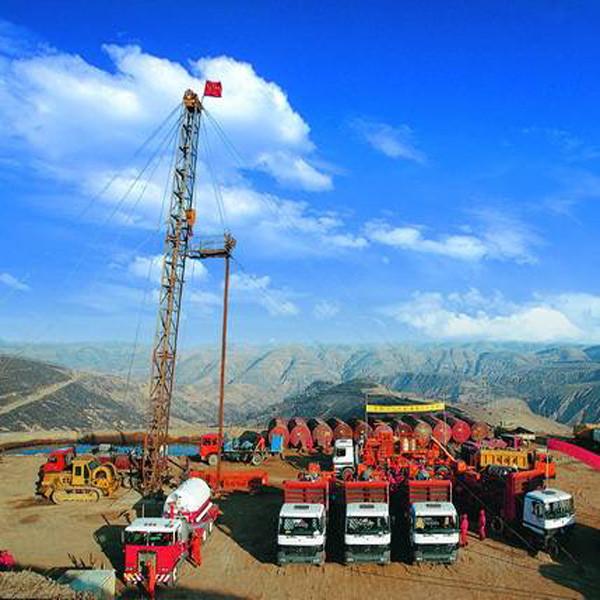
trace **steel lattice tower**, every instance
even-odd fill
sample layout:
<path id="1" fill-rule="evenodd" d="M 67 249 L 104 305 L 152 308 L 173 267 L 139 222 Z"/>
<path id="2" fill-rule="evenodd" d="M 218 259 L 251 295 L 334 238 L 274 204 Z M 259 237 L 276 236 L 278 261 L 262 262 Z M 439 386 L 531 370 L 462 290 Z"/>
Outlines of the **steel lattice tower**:
<path id="1" fill-rule="evenodd" d="M 193 91 L 187 90 L 183 97 L 181 121 L 174 167 L 172 189 L 164 248 L 157 329 L 152 355 L 152 367 L 150 385 L 150 409 L 148 426 L 144 441 L 142 465 L 142 485 L 145 495 L 160 491 L 168 473 L 167 460 L 165 452 L 168 436 L 171 400 L 174 382 L 179 322 L 188 247 L 195 215 L 193 201 L 198 141 L 203 103 Z"/>

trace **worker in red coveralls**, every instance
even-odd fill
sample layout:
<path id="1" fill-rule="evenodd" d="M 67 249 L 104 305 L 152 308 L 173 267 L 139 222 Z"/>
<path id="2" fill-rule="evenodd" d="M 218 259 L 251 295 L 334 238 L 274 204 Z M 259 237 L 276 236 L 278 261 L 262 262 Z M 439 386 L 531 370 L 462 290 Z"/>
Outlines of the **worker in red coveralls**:
<path id="1" fill-rule="evenodd" d="M 478 529 L 479 537 L 480 541 L 486 540 L 486 518 L 485 511 L 482 507 L 479 512 Z"/>
<path id="2" fill-rule="evenodd" d="M 460 546 L 465 548 L 468 544 L 468 537 L 469 523 L 467 514 L 466 513 L 461 516 L 460 525 Z"/>

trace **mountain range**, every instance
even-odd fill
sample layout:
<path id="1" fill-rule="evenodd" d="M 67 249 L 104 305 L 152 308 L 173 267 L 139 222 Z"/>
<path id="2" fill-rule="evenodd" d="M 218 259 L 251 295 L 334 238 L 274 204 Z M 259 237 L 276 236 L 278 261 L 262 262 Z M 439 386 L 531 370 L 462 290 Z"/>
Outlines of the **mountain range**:
<path id="1" fill-rule="evenodd" d="M 226 400 L 226 419 L 231 423 L 264 422 L 274 411 L 289 414 L 314 408 L 315 414 L 331 413 L 334 399 L 342 417 L 360 402 L 361 386 L 379 383 L 396 390 L 464 405 L 481 406 L 507 398 L 521 399 L 535 413 L 570 424 L 582 421 L 600 421 L 600 346 L 546 346 L 518 344 L 474 343 L 470 344 L 399 344 L 382 346 L 335 345 L 233 346 L 228 356 Z M 121 428 L 143 428 L 145 413 L 150 350 L 139 346 L 134 353 L 127 344 L 44 344 L 29 346 L 5 343 L 0 346 L 0 430 L 65 427 L 87 429 L 116 424 Z M 180 352 L 177 369 L 177 382 L 172 413 L 175 419 L 187 422 L 215 423 L 219 362 L 216 348 L 203 347 Z"/>

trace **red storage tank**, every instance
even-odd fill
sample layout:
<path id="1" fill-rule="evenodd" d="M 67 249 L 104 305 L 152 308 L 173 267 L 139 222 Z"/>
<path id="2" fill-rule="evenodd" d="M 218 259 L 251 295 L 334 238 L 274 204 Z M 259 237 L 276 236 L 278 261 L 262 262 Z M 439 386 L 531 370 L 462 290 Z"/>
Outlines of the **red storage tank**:
<path id="1" fill-rule="evenodd" d="M 432 429 L 428 423 L 420 419 L 417 419 L 411 415 L 402 417 L 402 421 L 408 424 L 412 428 L 415 439 L 420 447 L 426 446 L 430 441 L 432 434 Z"/>
<path id="2" fill-rule="evenodd" d="M 311 432 L 314 445 L 319 448 L 325 450 L 329 450 L 333 442 L 333 432 L 330 426 L 321 419 L 312 419 L 307 423 Z"/>
<path id="3" fill-rule="evenodd" d="M 275 427 L 280 426 L 285 426 L 287 429 L 287 420 L 281 417 L 273 417 L 269 422 L 267 429 L 269 430 Z"/>
<path id="4" fill-rule="evenodd" d="M 356 419 L 353 423 L 353 430 L 354 432 L 353 437 L 355 441 L 359 440 L 362 437 L 366 438 L 370 437 L 372 433 L 372 428 L 364 420 Z"/>
<path id="5" fill-rule="evenodd" d="M 413 431 L 409 424 L 405 423 L 401 419 L 397 418 L 393 420 L 394 432 L 397 437 L 403 437 L 408 435 L 412 435 Z"/>
<path id="6" fill-rule="evenodd" d="M 345 422 L 338 418 L 332 418 L 328 420 L 328 425 L 332 428 L 334 440 L 341 439 L 353 439 L 353 431 L 351 427 Z"/>
<path id="7" fill-rule="evenodd" d="M 268 430 L 268 437 L 269 445 L 272 441 L 272 437 L 275 435 L 281 435 L 283 439 L 283 445 L 285 449 L 289 443 L 290 434 L 288 429 L 284 422 L 282 421 L 283 424 L 276 424 Z"/>
<path id="8" fill-rule="evenodd" d="M 312 436 L 308 426 L 300 423 L 290 430 L 289 437 L 289 446 L 304 451 L 312 450 L 314 446 Z"/>
<path id="9" fill-rule="evenodd" d="M 442 444 L 447 444 L 451 440 L 452 436 L 452 428 L 446 423 L 442 420 L 436 418 L 430 415 L 428 415 L 423 417 L 423 420 L 427 422 L 431 426 L 432 430 L 432 435 L 436 440 Z"/>
<path id="10" fill-rule="evenodd" d="M 488 424 L 482 421 L 476 421 L 465 415 L 461 415 L 462 420 L 464 420 L 471 428 L 471 439 L 474 441 L 480 441 L 486 438 L 491 437 L 491 430 Z"/>
<path id="11" fill-rule="evenodd" d="M 452 439 L 459 444 L 463 444 L 469 440 L 471 436 L 471 428 L 468 423 L 463 420 L 456 417 L 452 415 L 446 415 L 447 423 L 451 426 L 452 430 Z"/>
<path id="12" fill-rule="evenodd" d="M 299 417 L 295 416 L 297 417 L 292 417 L 288 422 L 288 427 L 290 431 L 295 427 L 298 425 L 304 425 L 306 428 L 307 426 L 306 420 L 303 417 Z"/>
<path id="13" fill-rule="evenodd" d="M 378 420 L 373 423 L 373 435 L 377 435 L 383 432 L 388 433 L 393 435 L 393 430 L 391 426 L 387 423 L 380 420 Z"/>

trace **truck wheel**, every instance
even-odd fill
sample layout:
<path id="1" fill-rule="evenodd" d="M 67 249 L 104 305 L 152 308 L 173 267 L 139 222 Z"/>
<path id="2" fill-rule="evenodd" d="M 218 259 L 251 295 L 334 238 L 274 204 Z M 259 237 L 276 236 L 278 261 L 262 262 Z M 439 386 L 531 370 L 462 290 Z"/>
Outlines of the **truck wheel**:
<path id="1" fill-rule="evenodd" d="M 259 453 L 254 453 L 251 458 L 251 462 L 253 466 L 259 466 L 263 463 L 263 458 L 261 454 Z"/>
<path id="2" fill-rule="evenodd" d="M 493 532 L 498 535 L 502 534 L 504 530 L 504 521 L 498 516 L 496 516 L 491 519 L 490 527 Z"/>
<path id="3" fill-rule="evenodd" d="M 349 481 L 353 478 L 354 472 L 353 468 L 347 467 L 343 469 L 341 473 L 341 477 L 343 481 Z"/>
<path id="4" fill-rule="evenodd" d="M 218 458 L 216 454 L 212 454 L 208 456 L 207 461 L 210 467 L 211 466 L 216 466 L 218 461 Z"/>

